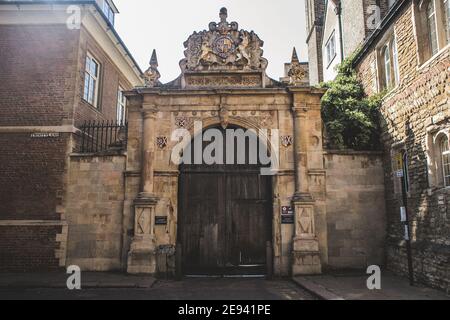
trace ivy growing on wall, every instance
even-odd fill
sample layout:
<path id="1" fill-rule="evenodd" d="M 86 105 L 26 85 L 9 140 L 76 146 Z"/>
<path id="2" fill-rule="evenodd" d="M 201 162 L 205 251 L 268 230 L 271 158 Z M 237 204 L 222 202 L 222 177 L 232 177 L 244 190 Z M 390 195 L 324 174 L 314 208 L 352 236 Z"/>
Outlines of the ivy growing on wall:
<path id="1" fill-rule="evenodd" d="M 366 97 L 361 83 L 357 77 L 353 64 L 356 53 L 343 61 L 337 68 L 338 73 L 335 80 L 319 85 L 323 88 L 328 89 L 322 99 L 322 117 L 324 122 L 328 140 L 328 147 L 333 149 L 374 150 L 380 150 L 379 135 L 379 109 L 384 93 Z"/>

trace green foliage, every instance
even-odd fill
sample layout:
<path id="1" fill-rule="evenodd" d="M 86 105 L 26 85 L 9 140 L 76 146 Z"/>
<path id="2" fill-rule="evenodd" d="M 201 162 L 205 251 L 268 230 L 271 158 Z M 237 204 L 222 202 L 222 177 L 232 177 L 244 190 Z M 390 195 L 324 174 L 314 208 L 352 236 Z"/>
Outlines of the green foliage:
<path id="1" fill-rule="evenodd" d="M 384 94 L 379 94 L 366 98 L 362 85 L 358 79 L 355 71 L 353 67 L 353 55 L 342 62 L 337 68 L 338 74 L 335 80 L 319 85 L 327 90 L 322 99 L 322 117 L 325 124 L 327 134 L 330 148 L 339 149 L 349 148 L 355 150 L 377 150 L 379 147 L 379 107 Z"/>

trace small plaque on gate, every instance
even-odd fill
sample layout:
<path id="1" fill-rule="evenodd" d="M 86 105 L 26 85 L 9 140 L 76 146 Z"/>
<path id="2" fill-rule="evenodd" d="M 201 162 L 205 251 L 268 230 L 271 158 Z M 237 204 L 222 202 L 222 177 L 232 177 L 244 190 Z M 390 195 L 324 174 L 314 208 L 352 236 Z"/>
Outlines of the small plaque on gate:
<path id="1" fill-rule="evenodd" d="M 281 218 L 281 223 L 284 224 L 294 224 L 294 215 L 282 215 Z"/>
<path id="2" fill-rule="evenodd" d="M 155 225 L 167 225 L 168 223 L 168 221 L 167 216 L 156 216 L 155 219 Z"/>
<path id="3" fill-rule="evenodd" d="M 284 206 L 282 207 L 281 218 L 281 223 L 284 224 L 294 224 L 295 221 L 294 220 L 295 218 L 294 211 L 293 207 L 289 206 Z"/>

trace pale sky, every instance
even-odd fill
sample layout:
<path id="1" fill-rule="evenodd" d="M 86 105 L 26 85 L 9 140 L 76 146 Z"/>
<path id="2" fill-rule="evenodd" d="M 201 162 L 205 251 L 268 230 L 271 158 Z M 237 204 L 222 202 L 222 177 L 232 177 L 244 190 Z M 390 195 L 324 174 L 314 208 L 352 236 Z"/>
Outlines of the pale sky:
<path id="1" fill-rule="evenodd" d="M 269 60 L 268 75 L 276 80 L 284 74 L 284 63 L 290 61 L 294 45 L 302 61 L 307 61 L 307 55 L 304 6 L 304 0 L 137 0 L 114 0 L 120 12 L 116 17 L 115 27 L 119 34 L 142 69 L 146 70 L 153 49 L 157 50 L 162 83 L 166 83 L 176 78 L 180 73 L 179 62 L 184 56 L 184 49 L 183 44 L 193 32 L 208 29 L 208 24 L 212 21 L 219 22 L 219 12 L 221 7 L 228 7 L 228 22 L 235 21 L 239 23 L 239 29 L 254 30 L 264 42 L 264 57 Z"/>

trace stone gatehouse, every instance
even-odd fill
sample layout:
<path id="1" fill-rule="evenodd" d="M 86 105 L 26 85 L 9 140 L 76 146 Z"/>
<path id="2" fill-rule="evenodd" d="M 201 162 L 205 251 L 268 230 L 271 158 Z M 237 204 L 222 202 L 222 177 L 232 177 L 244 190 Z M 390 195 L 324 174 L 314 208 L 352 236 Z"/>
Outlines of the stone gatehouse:
<path id="1" fill-rule="evenodd" d="M 131 273 L 245 273 L 273 273 L 277 275 L 317 274 L 328 268 L 364 268 L 369 265 L 384 263 L 385 214 L 384 183 L 381 155 L 376 153 L 324 150 L 320 102 L 323 91 L 309 86 L 307 66 L 299 61 L 294 51 L 292 62 L 286 65 L 286 76 L 279 81 L 271 79 L 265 72 L 268 62 L 263 56 L 263 43 L 256 33 L 240 30 L 236 22 L 228 22 L 226 9 L 221 9 L 219 23 L 210 22 L 208 31 L 194 32 L 185 43 L 185 58 L 180 62 L 181 76 L 167 84 L 160 83 L 157 58 L 154 52 L 149 68 L 145 73 L 145 86 L 128 91 L 128 133 L 126 150 L 101 153 L 74 153 L 70 155 L 64 211 L 67 224 L 66 248 L 61 252 L 66 258 L 66 265 L 78 265 L 84 270 L 125 270 Z M 270 155 L 278 155 L 276 170 L 270 175 L 261 175 L 261 165 L 179 164 L 173 162 L 173 150 L 180 141 L 172 135 L 179 130 L 185 130 L 193 138 L 207 128 L 213 128 L 224 135 L 226 129 L 252 130 L 266 133 L 258 137 L 269 149 Z M 187 151 L 191 142 L 183 144 Z M 196 123 L 201 123 L 200 130 L 196 129 Z"/>

